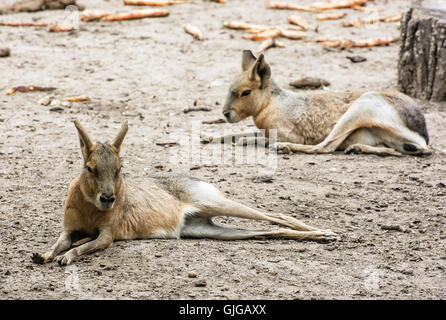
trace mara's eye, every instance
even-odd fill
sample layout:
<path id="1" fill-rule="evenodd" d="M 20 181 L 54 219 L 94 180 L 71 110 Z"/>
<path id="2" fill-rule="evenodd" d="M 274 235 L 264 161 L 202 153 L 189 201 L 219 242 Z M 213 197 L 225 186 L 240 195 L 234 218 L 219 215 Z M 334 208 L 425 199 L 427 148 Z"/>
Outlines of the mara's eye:
<path id="1" fill-rule="evenodd" d="M 93 173 L 93 171 L 91 167 L 87 166 L 84 167 L 89 171 L 87 172 Z"/>
<path id="2" fill-rule="evenodd" d="M 243 91 L 241 95 L 242 97 L 247 96 L 251 93 L 251 90 L 246 90 L 244 91 Z"/>

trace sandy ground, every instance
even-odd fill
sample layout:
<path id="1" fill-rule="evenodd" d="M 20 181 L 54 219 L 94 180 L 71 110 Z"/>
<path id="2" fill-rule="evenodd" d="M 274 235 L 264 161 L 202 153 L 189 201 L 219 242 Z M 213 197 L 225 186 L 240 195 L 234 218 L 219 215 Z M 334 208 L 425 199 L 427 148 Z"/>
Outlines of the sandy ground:
<path id="1" fill-rule="evenodd" d="M 395 89 L 398 43 L 383 47 L 344 50 L 326 49 L 313 41 L 318 36 L 360 38 L 400 34 L 396 23 L 384 23 L 347 29 L 339 27 L 339 21 L 316 22 L 313 13 L 267 10 L 267 0 L 228 0 L 226 4 L 195 0 L 190 4 L 170 6 L 170 17 L 111 23 L 101 22 L 81 23 L 79 31 L 72 33 L 48 33 L 45 29 L 0 27 L 0 44 L 11 48 L 11 56 L 0 61 L 0 299 L 393 299 L 444 299 L 446 295 L 446 203 L 446 151 L 445 104 L 418 101 L 426 116 L 434 155 L 423 158 L 385 158 L 368 155 L 346 155 L 339 153 L 328 155 L 278 155 L 272 183 L 254 183 L 252 179 L 261 174 L 257 164 L 215 164 L 190 170 L 195 164 L 175 164 L 170 156 L 180 148 L 158 146 L 155 142 L 168 142 L 179 136 L 186 136 L 197 121 L 218 119 L 231 81 L 240 70 L 242 49 L 257 50 L 259 44 L 241 38 L 244 32 L 222 29 L 223 20 L 240 20 L 261 24 L 287 26 L 287 15 L 299 13 L 319 32 L 309 31 L 307 41 L 283 40 L 287 47 L 268 49 L 266 56 L 278 85 L 290 89 L 288 82 L 306 76 L 323 77 L 331 82 L 329 89 L 341 91 Z M 60 267 L 56 264 L 36 265 L 31 262 L 32 252 L 45 252 L 57 238 L 62 226 L 62 208 L 69 182 L 79 174 L 82 164 L 77 135 L 72 122 L 78 118 L 95 138 L 102 141 L 114 137 L 123 119 L 129 119 L 130 129 L 122 150 L 126 179 L 142 178 L 151 172 L 172 171 L 195 176 L 213 183 L 230 197 L 260 210 L 283 212 L 313 225 L 331 229 L 341 235 L 340 241 L 327 244 L 265 239 L 226 242 L 207 240 L 157 240 L 116 242 L 111 248 L 80 258 L 73 266 Z M 49 93 L 34 92 L 5 95 L 6 90 L 17 85 L 57 86 L 51 94 L 59 99 L 87 94 L 92 100 L 82 103 L 73 103 L 57 113 L 37 102 Z M 73 16 L 60 10 L 1 16 L 2 21 L 51 21 Z M 407 1 L 374 0 L 366 6 L 383 15 L 392 15 L 406 9 Z M 251 118 L 237 124 L 202 125 L 202 133 L 209 134 L 230 130 L 240 132 L 254 129 Z M 87 8 L 125 10 L 120 0 L 90 0 Z M 207 41 L 196 41 L 182 30 L 183 23 L 194 23 L 206 33 Z M 275 228 L 259 222 L 220 218 L 219 222 L 249 228 Z M 183 114 L 183 108 L 192 106 L 196 99 L 200 105 L 211 107 L 213 111 Z M 348 9 L 344 21 L 372 15 Z M 360 55 L 368 58 L 365 63 L 352 64 L 345 56 Z M 403 231 L 383 230 L 381 225 L 398 225 Z M 206 153 L 215 147 L 206 145 L 201 152 Z M 197 278 L 188 278 L 188 272 L 196 272 Z"/>

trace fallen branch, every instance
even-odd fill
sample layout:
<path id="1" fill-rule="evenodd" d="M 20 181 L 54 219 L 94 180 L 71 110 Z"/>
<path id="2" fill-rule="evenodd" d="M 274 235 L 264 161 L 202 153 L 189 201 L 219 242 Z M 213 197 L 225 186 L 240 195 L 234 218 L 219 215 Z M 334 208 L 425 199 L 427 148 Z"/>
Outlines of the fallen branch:
<path id="1" fill-rule="evenodd" d="M 280 36 L 283 37 L 294 40 L 298 40 L 306 38 L 306 33 L 298 31 L 289 30 L 285 30 L 281 29 L 280 32 Z"/>
<path id="2" fill-rule="evenodd" d="M 296 25 L 300 27 L 305 31 L 309 29 L 310 27 L 309 23 L 303 18 L 295 15 L 292 15 L 288 17 L 288 21 L 292 24 Z"/>
<path id="3" fill-rule="evenodd" d="M 123 12 L 114 14 L 107 15 L 101 18 L 101 20 L 106 21 L 119 21 L 126 20 L 139 19 L 153 17 L 164 17 L 169 15 L 169 11 L 164 9 L 147 9 L 145 10 L 140 10 L 127 12 Z"/>
<path id="4" fill-rule="evenodd" d="M 246 35 L 242 37 L 245 39 L 257 41 L 263 41 L 267 39 L 277 37 L 281 35 L 281 30 L 275 28 L 273 29 L 268 29 L 252 35 Z"/>
<path id="5" fill-rule="evenodd" d="M 91 99 L 87 96 L 78 96 L 76 97 L 72 97 L 66 98 L 66 101 L 71 102 L 82 102 L 90 100 Z"/>
<path id="6" fill-rule="evenodd" d="M 230 22 L 224 22 L 222 26 L 230 29 L 243 30 L 249 31 L 252 30 L 264 31 L 263 30 L 271 29 L 271 27 L 262 26 L 238 21 L 228 21 Z"/>
<path id="7" fill-rule="evenodd" d="M 191 24 L 187 24 L 183 26 L 183 27 L 186 33 L 190 34 L 191 35 L 196 39 L 199 40 L 203 40 L 205 39 L 203 34 L 201 30 L 197 27 Z"/>
<path id="8" fill-rule="evenodd" d="M 99 10 L 84 10 L 81 16 L 81 20 L 85 22 L 99 20 L 104 17 L 112 14 L 113 13 Z"/>
<path id="9" fill-rule="evenodd" d="M 203 111 L 207 112 L 212 110 L 211 108 L 207 107 L 188 107 L 184 109 L 183 108 L 183 113 L 188 114 L 186 113 L 192 112 Z"/>
<path id="10" fill-rule="evenodd" d="M 278 1 L 273 1 L 269 3 L 267 8 L 272 9 L 277 9 L 294 10 L 310 12 L 317 12 L 318 10 L 314 8 L 310 8 L 309 6 L 303 6 L 291 3 Z"/>
<path id="11" fill-rule="evenodd" d="M 218 119 L 216 120 L 202 121 L 202 124 L 217 124 L 226 123 L 226 120 L 222 119 Z"/>
<path id="12" fill-rule="evenodd" d="M 341 25 L 344 27 L 353 27 L 358 26 L 364 24 L 371 24 L 379 22 L 397 22 L 401 20 L 402 15 L 401 13 L 392 16 L 384 17 L 376 19 L 371 18 L 373 19 L 362 20 L 360 19 L 348 22 L 343 22 Z"/>
<path id="13" fill-rule="evenodd" d="M 258 51 L 260 53 L 264 52 L 270 48 L 277 47 L 281 48 L 285 48 L 285 45 L 277 40 L 276 38 L 270 38 L 265 40 L 261 43 L 261 44 Z"/>
<path id="14" fill-rule="evenodd" d="M 400 39 L 396 37 L 385 37 L 383 38 L 373 38 L 361 40 L 355 40 L 357 41 L 342 39 L 330 39 L 320 38 L 315 41 L 325 44 L 323 45 L 331 48 L 344 47 L 350 48 L 355 47 L 370 47 L 383 45 L 387 45 L 394 42 Z"/>
<path id="15" fill-rule="evenodd" d="M 13 94 L 18 91 L 19 92 L 25 92 L 44 91 L 52 91 L 56 89 L 55 87 L 42 87 L 30 85 L 31 86 L 20 86 L 14 87 L 10 89 L 7 91 L 7 95 L 9 95 Z"/>
<path id="16" fill-rule="evenodd" d="M 0 22 L 1 27 L 2 26 L 17 27 L 48 27 L 49 25 L 49 23 L 39 23 L 21 22 Z"/>
<path id="17" fill-rule="evenodd" d="M 340 19 L 346 16 L 348 14 L 344 12 L 335 12 L 333 13 L 324 13 L 318 14 L 316 15 L 316 19 L 321 21 L 328 20 L 335 20 Z"/>
<path id="18" fill-rule="evenodd" d="M 64 25 L 52 24 L 48 27 L 48 31 L 51 32 L 69 32 L 75 30 L 75 27 L 72 25 Z"/>
<path id="19" fill-rule="evenodd" d="M 126 5 L 149 6 L 164 6 L 178 4 L 183 4 L 191 1 L 189 0 L 123 0 L 125 6 Z"/>
<path id="20" fill-rule="evenodd" d="M 317 2 L 310 5 L 309 4 L 309 8 L 321 10 L 337 9 L 342 8 L 348 8 L 365 4 L 368 0 L 335 0 L 331 1 L 327 1 Z"/>

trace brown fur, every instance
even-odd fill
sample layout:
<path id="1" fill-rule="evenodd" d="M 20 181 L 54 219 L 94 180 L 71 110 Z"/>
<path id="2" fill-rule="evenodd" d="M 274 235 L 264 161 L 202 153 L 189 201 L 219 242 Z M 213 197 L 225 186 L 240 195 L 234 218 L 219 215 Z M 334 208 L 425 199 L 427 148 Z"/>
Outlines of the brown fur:
<path id="1" fill-rule="evenodd" d="M 259 236 L 284 237 L 305 240 L 336 240 L 336 235 L 328 230 L 321 230 L 307 225 L 294 218 L 278 213 L 262 213 L 238 203 L 225 198 L 223 194 L 211 185 L 194 178 L 175 175 L 155 175 L 140 183 L 125 182 L 120 173 L 121 163 L 119 156 L 120 148 L 127 130 L 127 123 L 124 123 L 119 133 L 113 142 L 92 144 L 91 140 L 82 126 L 76 121 L 85 167 L 80 176 L 70 184 L 65 204 L 63 230 L 59 238 L 49 251 L 42 255 L 35 253 L 32 260 L 37 263 L 51 262 L 54 258 L 62 265 L 69 264 L 78 256 L 111 246 L 115 240 L 132 239 L 195 237 L 231 240 L 232 239 L 244 239 Z M 216 215 L 226 215 L 251 219 L 264 220 L 282 225 L 293 229 L 281 229 L 270 231 L 253 231 L 216 226 L 210 219 Z M 87 237 L 77 242 L 79 233 Z M 64 250 L 69 250 L 62 255 L 57 255 Z M 74 242 L 80 246 L 73 247 Z"/>
<path id="2" fill-rule="evenodd" d="M 256 127 L 265 130 L 267 137 L 269 130 L 276 129 L 278 143 L 274 146 L 282 150 L 286 149 L 297 152 L 316 153 L 332 152 L 336 150 L 349 150 L 349 145 L 365 144 L 372 148 L 357 148 L 357 150 L 366 150 L 377 155 L 379 150 L 372 147 L 384 146 L 394 150 L 393 155 L 400 155 L 404 153 L 415 155 L 430 154 L 427 145 L 429 139 L 424 116 L 413 100 L 399 92 L 351 92 L 296 93 L 281 89 L 270 77 L 271 71 L 262 53 L 257 59 L 250 51 L 244 50 L 242 60 L 242 72 L 232 83 L 223 111 L 228 122 L 238 122 L 252 115 Z M 213 139 L 202 139 L 204 143 L 211 141 L 232 141 L 224 137 Z M 361 130 L 367 127 L 371 130 Z"/>

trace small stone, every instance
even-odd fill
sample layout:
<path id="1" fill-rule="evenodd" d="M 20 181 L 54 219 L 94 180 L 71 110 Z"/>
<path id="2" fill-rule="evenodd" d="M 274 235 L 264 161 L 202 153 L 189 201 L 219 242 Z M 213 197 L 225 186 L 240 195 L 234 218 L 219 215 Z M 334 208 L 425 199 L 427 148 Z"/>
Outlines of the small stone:
<path id="1" fill-rule="evenodd" d="M 46 96 L 42 98 L 37 102 L 41 105 L 46 106 L 50 105 L 50 104 L 55 97 L 53 96 Z"/>
<path id="2" fill-rule="evenodd" d="M 191 278 L 196 278 L 198 276 L 197 273 L 191 271 L 191 272 L 188 273 L 188 277 Z"/>
<path id="3" fill-rule="evenodd" d="M 61 101 L 58 99 L 52 99 L 50 103 L 51 106 L 59 106 L 61 105 Z"/>
<path id="4" fill-rule="evenodd" d="M 10 49 L 8 48 L 0 48 L 0 57 L 9 57 L 10 55 Z"/>
<path id="5" fill-rule="evenodd" d="M 204 280 L 200 280 L 194 283 L 195 287 L 205 287 L 207 286 L 207 282 Z"/>

